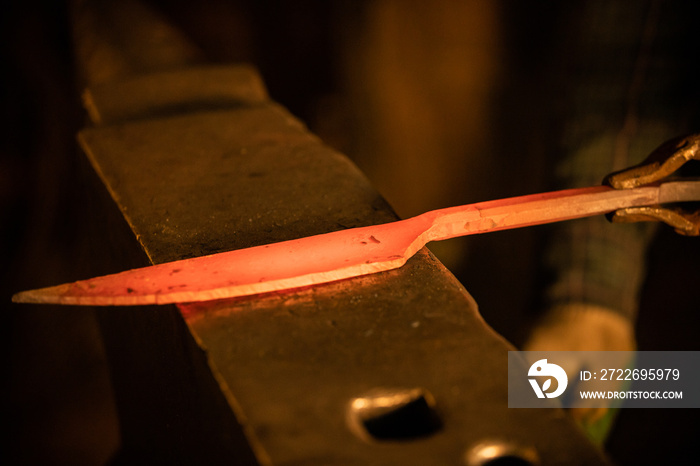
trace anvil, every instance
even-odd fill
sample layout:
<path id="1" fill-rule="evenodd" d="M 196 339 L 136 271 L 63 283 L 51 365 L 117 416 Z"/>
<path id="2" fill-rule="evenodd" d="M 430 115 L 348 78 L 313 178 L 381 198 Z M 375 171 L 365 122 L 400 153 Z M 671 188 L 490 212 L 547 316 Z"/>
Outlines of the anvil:
<path id="1" fill-rule="evenodd" d="M 560 409 L 529 413 L 506 408 L 506 354 L 513 347 L 486 325 L 466 289 L 423 247 L 399 269 L 280 293 L 266 293 L 251 299 L 230 299 L 144 308 L 100 308 L 97 312 L 111 368 L 121 427 L 121 457 L 209 463 L 235 459 L 242 464 L 366 464 L 376 461 L 393 464 L 454 463 L 485 446 L 506 454 L 535 451 L 542 464 L 562 464 L 572 457 L 590 465 L 606 462 Z M 90 101 L 99 107 L 101 116 L 117 115 L 81 132 L 79 141 L 98 178 L 93 195 L 104 199 L 94 221 L 103 231 L 98 254 L 119 243 L 112 270 L 148 262 L 159 264 L 345 230 L 392 223 L 398 219 L 360 171 L 348 159 L 324 145 L 285 110 L 262 95 L 226 109 L 217 108 L 181 113 L 135 117 L 109 111 L 138 89 L 147 89 L 152 101 L 168 101 L 153 95 L 170 79 L 182 79 L 196 90 L 211 76 L 221 76 L 221 66 L 139 77 L 137 82 L 92 87 Z M 364 400 L 371 405 L 378 391 L 404 399 L 412 396 L 428 415 L 410 419 L 397 433 L 390 427 L 379 432 L 368 427 L 374 420 L 355 406 Z M 102 239 L 118 233 L 122 241 Z M 406 435 L 407 425 L 418 429 Z"/>

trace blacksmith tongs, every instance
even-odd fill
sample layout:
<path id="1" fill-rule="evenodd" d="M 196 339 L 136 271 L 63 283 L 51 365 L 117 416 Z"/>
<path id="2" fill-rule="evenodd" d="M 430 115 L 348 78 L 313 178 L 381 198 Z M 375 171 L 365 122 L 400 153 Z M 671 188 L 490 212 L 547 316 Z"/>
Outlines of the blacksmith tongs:
<path id="1" fill-rule="evenodd" d="M 608 175 L 603 183 L 617 189 L 630 189 L 654 183 L 670 176 L 689 160 L 700 160 L 700 133 L 673 139 L 663 144 L 654 151 L 639 165 Z M 621 223 L 645 221 L 661 221 L 675 228 L 678 233 L 687 236 L 700 236 L 700 209 L 693 212 L 683 210 L 679 207 L 657 206 L 631 207 L 618 210 L 607 216 L 611 221 Z"/>

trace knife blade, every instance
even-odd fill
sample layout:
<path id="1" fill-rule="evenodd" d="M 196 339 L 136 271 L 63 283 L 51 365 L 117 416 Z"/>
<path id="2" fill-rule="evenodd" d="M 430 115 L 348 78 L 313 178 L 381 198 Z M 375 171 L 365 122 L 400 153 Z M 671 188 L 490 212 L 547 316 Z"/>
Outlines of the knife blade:
<path id="1" fill-rule="evenodd" d="M 170 262 L 55 286 L 20 292 L 12 297 L 13 302 L 103 306 L 184 303 L 245 296 L 310 286 L 393 269 L 400 267 L 428 242 L 469 235 L 574 219 L 612 212 L 623 208 L 700 200 L 700 181 L 670 181 L 659 184 L 620 190 L 599 186 L 528 195 L 435 210 L 407 219 L 384 224 L 348 229 L 276 243 Z"/>

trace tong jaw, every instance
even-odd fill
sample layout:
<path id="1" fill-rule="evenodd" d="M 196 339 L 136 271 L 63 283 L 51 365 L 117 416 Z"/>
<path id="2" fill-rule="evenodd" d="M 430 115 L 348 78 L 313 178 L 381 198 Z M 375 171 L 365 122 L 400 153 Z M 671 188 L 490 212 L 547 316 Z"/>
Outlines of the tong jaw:
<path id="1" fill-rule="evenodd" d="M 650 206 L 646 207 L 636 207 L 623 209 L 613 212 L 609 219 L 614 223 L 630 223 L 646 221 L 659 221 L 667 224 L 674 228 L 677 233 L 686 236 L 700 236 L 700 211 L 694 212 L 685 212 L 680 209 L 667 208 L 660 206 Z"/>
<path id="2" fill-rule="evenodd" d="M 700 133 L 673 139 L 663 144 L 651 153 L 648 158 L 639 165 L 608 175 L 603 183 L 617 189 L 629 189 L 649 184 L 663 179 L 671 175 L 687 162 L 691 160 L 700 160 Z M 614 212 L 608 217 L 613 223 L 627 223 L 645 221 L 661 221 L 673 227 L 677 233 L 688 236 L 700 236 L 700 210 L 693 212 L 687 212 L 677 208 L 671 208 L 658 205 L 657 206 L 625 208 Z"/>

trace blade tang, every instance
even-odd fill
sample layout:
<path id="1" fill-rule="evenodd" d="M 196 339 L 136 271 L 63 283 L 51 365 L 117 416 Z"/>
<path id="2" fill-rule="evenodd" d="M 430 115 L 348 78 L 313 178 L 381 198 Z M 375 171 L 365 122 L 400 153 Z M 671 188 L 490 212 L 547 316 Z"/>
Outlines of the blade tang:
<path id="1" fill-rule="evenodd" d="M 655 205 L 670 202 L 678 202 L 700 200 L 700 181 L 673 181 L 664 183 L 631 189 L 619 190 L 604 186 L 589 187 L 529 195 L 491 201 L 444 209 L 427 213 L 433 218 L 433 224 L 428 235 L 430 241 L 442 240 L 460 236 L 483 233 L 567 220 L 608 213 L 622 208 Z"/>

